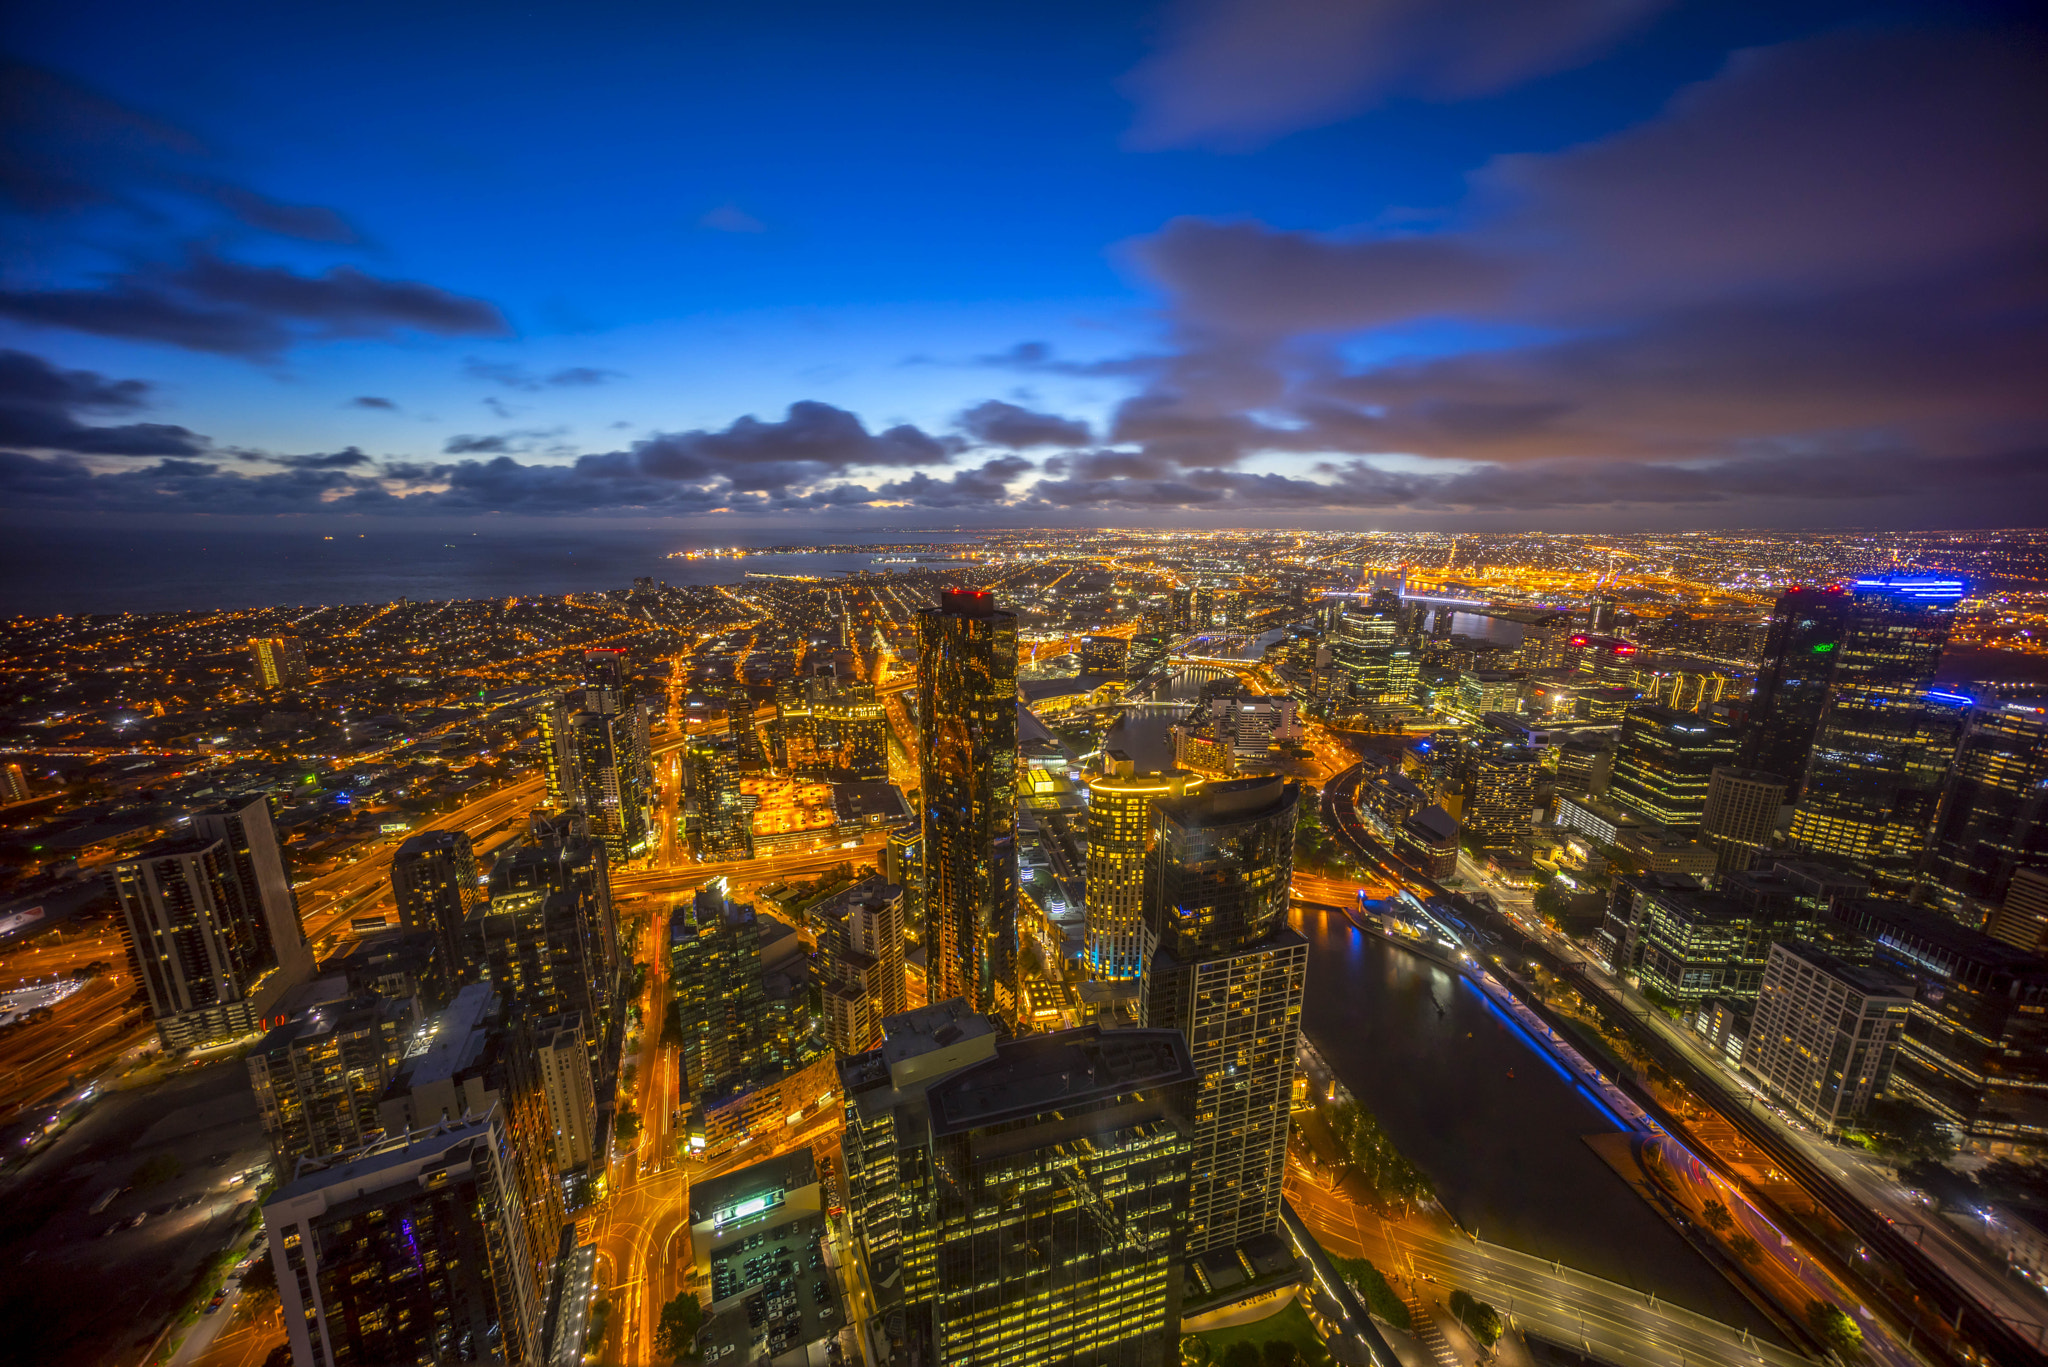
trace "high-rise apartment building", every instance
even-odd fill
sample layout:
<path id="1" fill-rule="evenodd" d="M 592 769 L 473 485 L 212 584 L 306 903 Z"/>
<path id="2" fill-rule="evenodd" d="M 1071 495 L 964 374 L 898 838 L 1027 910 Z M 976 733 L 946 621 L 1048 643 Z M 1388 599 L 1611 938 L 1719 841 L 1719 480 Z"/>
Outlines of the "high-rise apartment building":
<path id="1" fill-rule="evenodd" d="M 1497 732 L 1483 731 L 1466 740 L 1459 758 L 1460 780 L 1464 795 L 1460 816 L 1461 826 L 1491 845 L 1504 845 L 1528 834 L 1535 805 L 1535 787 L 1541 761 L 1536 749 Z"/>
<path id="2" fill-rule="evenodd" d="M 431 935 L 440 955 L 443 974 L 459 977 L 465 964 L 464 927 L 486 899 L 469 834 L 460 829 L 419 832 L 407 838 L 396 851 L 391 862 L 391 880 L 401 923 L 405 929 Z"/>
<path id="3" fill-rule="evenodd" d="M 577 819 L 535 817 L 528 835 L 498 854 L 490 876 L 490 900 L 474 912 L 464 931 L 470 975 L 487 979 L 513 1014 L 529 1019 L 558 1015 L 578 1017 L 595 1058 L 608 1061 L 615 1052 L 621 1012 L 621 961 L 605 846 L 585 833 Z"/>
<path id="4" fill-rule="evenodd" d="M 1166 1367 L 1179 1331 L 1174 1262 L 1181 1257 L 1189 1170 L 1188 1095 L 1196 1078 L 1178 1031 L 1092 1027 L 998 1043 L 989 1022 L 953 1000 L 889 1020 L 881 1047 L 838 1063 L 848 1122 L 842 1138 L 851 1219 L 874 1284 L 901 1309 L 902 1351 L 926 1362 L 1034 1367 L 1082 1362 L 1110 1367 Z"/>
<path id="5" fill-rule="evenodd" d="M 1742 1070 L 1757 1078 L 1770 1093 L 1825 1134 L 1833 1134 L 1860 1115 L 1887 1084 L 1913 1003 L 1913 984 L 1882 970 L 1849 963 L 1812 945 L 1795 941 L 1772 943 L 1741 1061 Z"/>
<path id="6" fill-rule="evenodd" d="M 1187 1249 L 1190 1256 L 1239 1246 L 1278 1227 L 1291 1093 L 1306 978 L 1307 942 L 1286 924 L 1299 786 L 1273 776 L 1214 784 L 1197 793 L 1156 800 L 1146 903 L 1147 959 L 1139 991 L 1144 1026 L 1181 1032 L 1196 1072 Z"/>
<path id="7" fill-rule="evenodd" d="M 21 765 L 17 763 L 9 763 L 0 767 L 0 802 L 9 803 L 24 801 L 33 795 Z"/>
<path id="8" fill-rule="evenodd" d="M 883 1021 L 906 1010 L 904 889 L 877 876 L 870 876 L 814 904 L 805 914 L 816 945 L 814 973 L 823 1010 L 828 1040 L 836 1054 L 848 1055 L 863 1052 L 880 1040 Z"/>
<path id="9" fill-rule="evenodd" d="M 1809 757 L 1829 695 L 1836 653 L 1843 639 L 1850 599 L 1848 591 L 1840 585 L 1821 588 L 1790 586 L 1777 598 L 1768 624 L 1763 661 L 1757 681 L 1751 722 L 1743 737 L 1742 766 L 1780 775 L 1787 784 L 1787 801 L 1797 801 L 1802 791 Z"/>
<path id="10" fill-rule="evenodd" d="M 614 862 L 646 856 L 653 844 L 654 782 L 648 739 L 649 707 L 634 698 L 621 651 L 593 650 L 585 654 L 584 684 L 580 697 L 561 698 L 541 710 L 539 724 L 549 801 L 557 811 L 580 810 L 592 835 L 604 843 Z"/>
<path id="11" fill-rule="evenodd" d="M 1704 817 L 1713 770 L 1736 759 L 1737 733 L 1695 714 L 1653 705 L 1637 705 L 1625 714 L 1607 795 L 1611 801 L 1677 831 L 1697 828 Z"/>
<path id="12" fill-rule="evenodd" d="M 1152 803 L 1162 797 L 1181 797 L 1201 786 L 1201 778 L 1183 773 L 1138 775 L 1130 757 L 1119 749 L 1105 754 L 1105 771 L 1088 781 L 1086 895 L 1087 957 L 1090 975 L 1098 979 L 1136 979 L 1144 968 L 1144 901 L 1152 833 Z"/>
<path id="13" fill-rule="evenodd" d="M 415 1035 L 377 1110 L 387 1136 L 498 1115 L 510 1145 L 509 1161 L 517 1180 L 517 1208 L 534 1285 L 545 1286 L 568 1209 L 585 1205 L 590 1186 L 588 1169 L 564 1170 L 556 1162 L 555 1122 L 543 1075 L 543 1046 L 571 1026 L 561 1018 L 528 1019 L 518 1014 L 484 982 L 462 988 L 453 1002 Z"/>
<path id="14" fill-rule="evenodd" d="M 1120 637 L 1091 635 L 1084 638 L 1080 652 L 1080 667 L 1082 673 L 1105 673 L 1123 677 L 1127 667 L 1131 643 Z"/>
<path id="15" fill-rule="evenodd" d="M 1786 792 L 1785 779 L 1774 773 L 1727 765 L 1716 765 L 1711 771 L 1700 826 L 1700 837 L 1718 852 L 1717 870 L 1730 873 L 1752 867 L 1769 849 Z"/>
<path id="16" fill-rule="evenodd" d="M 958 589 L 944 591 L 937 606 L 919 614 L 919 718 L 923 816 L 925 947 L 930 1000 L 964 997 L 975 1010 L 1015 1018 L 1018 895 L 1016 832 L 1016 780 L 1018 729 L 1016 618 L 984 590 Z"/>
<path id="17" fill-rule="evenodd" d="M 262 688 L 266 690 L 276 690 L 294 687 L 306 682 L 310 674 L 301 640 L 291 635 L 265 638 L 252 638 L 250 642 L 256 666 L 256 674 Z"/>
<path id="18" fill-rule="evenodd" d="M 364 1144 L 381 1130 L 378 1109 L 384 1090 L 411 1044 L 417 1020 L 408 1004 L 371 997 L 314 1005 L 271 1030 L 245 1058 L 259 1114 L 281 1175 L 288 1175 L 299 1158 L 320 1157 Z"/>
<path id="19" fill-rule="evenodd" d="M 594 1161 L 602 1157 L 598 1150 L 598 1121 L 589 1051 L 585 1043 L 580 1021 L 572 1017 L 552 1017 L 538 1021 L 527 1035 L 546 1111 L 553 1169 L 564 1177 L 590 1170 Z"/>
<path id="20" fill-rule="evenodd" d="M 1886 574 L 1853 581 L 1830 686 L 1830 696 L 1813 748 L 1788 840 L 1794 848 L 1843 858 L 1868 873 L 1882 890 L 1909 890 L 1930 838 L 1945 779 L 1963 728 L 1970 699 L 1929 691 L 1965 585 L 1956 579 Z"/>
<path id="21" fill-rule="evenodd" d="M 2023 868 L 2048 867 L 2048 711 L 2028 704 L 1996 703 L 1972 709 L 1942 793 L 1920 880 L 1923 893 L 1965 924 L 1976 926 L 2004 902 L 2014 875 Z"/>
<path id="22" fill-rule="evenodd" d="M 1566 638 L 1567 649 L 1571 652 L 1571 665 L 1577 675 L 1589 684 L 1601 687 L 1637 687 L 1640 669 L 1637 646 L 1632 642 L 1618 637 L 1584 633 L 1575 633 Z"/>
<path id="23" fill-rule="evenodd" d="M 292 1361 L 305 1367 L 340 1367 L 344 1364 L 541 1360 L 546 1285 L 534 1275 L 509 1131 L 500 1110 L 486 1115 L 387 1137 L 366 1147 L 306 1165 L 264 1204 L 264 1217 Z"/>
<path id="24" fill-rule="evenodd" d="M 687 826 L 692 844 L 700 861 L 715 862 L 753 858 L 754 850 L 750 802 L 741 791 L 741 768 L 738 750 L 730 738 L 701 734 L 690 739 L 684 763 Z"/>
<path id="25" fill-rule="evenodd" d="M 265 800 L 245 806 L 192 814 L 191 837 L 159 844 L 107 867 L 104 876 L 123 917 L 124 937 L 137 978 L 146 994 L 162 1040 L 167 1048 L 189 1047 L 254 1032 L 285 993 L 308 977 L 312 960 Z"/>

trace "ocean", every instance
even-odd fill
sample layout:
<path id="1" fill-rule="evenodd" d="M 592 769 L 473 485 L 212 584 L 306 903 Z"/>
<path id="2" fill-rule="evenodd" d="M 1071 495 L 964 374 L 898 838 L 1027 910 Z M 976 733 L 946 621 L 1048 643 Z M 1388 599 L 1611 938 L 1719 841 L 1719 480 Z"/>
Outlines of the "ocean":
<path id="1" fill-rule="evenodd" d="M 496 597 L 626 588 L 640 575 L 677 584 L 737 583 L 749 572 L 828 575 L 877 567 L 874 555 L 820 552 L 692 560 L 666 559 L 677 550 L 802 544 L 807 536 L 787 529 L 709 538 L 682 528 L 615 527 L 585 523 L 569 529 L 424 530 L 415 528 L 274 530 L 0 526 L 0 616 L 134 612 Z M 958 542 L 973 537 L 965 532 L 813 532 L 815 539 L 845 543 Z"/>

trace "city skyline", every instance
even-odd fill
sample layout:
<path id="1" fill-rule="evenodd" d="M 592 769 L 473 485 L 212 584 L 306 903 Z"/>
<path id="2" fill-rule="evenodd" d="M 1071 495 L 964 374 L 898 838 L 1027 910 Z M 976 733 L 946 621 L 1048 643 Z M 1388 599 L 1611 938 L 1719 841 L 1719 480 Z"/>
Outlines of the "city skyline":
<path id="1" fill-rule="evenodd" d="M 543 12 L 481 24 L 408 16 L 406 44 L 375 41 L 396 15 L 302 11 L 252 24 L 231 2 L 169 20 L 122 0 L 24 16 L 12 26 L 6 216 L 16 243 L 0 293 L 0 487 L 16 516 L 164 521 L 663 517 L 692 530 L 928 525 L 1727 526 L 1977 526 L 2044 499 L 2039 288 L 2024 264 L 2048 224 L 2036 174 L 2047 128 L 2042 30 L 2001 6 L 1565 5 L 1539 25 L 1504 7 L 1262 5 L 1218 0 L 1141 7 L 744 15 Z M 310 61 L 361 99 L 291 76 Z"/>

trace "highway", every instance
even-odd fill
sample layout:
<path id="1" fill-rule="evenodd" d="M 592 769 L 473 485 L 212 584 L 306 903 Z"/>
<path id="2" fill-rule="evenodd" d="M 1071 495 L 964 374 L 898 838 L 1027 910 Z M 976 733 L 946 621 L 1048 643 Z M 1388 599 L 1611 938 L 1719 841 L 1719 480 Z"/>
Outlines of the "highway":
<path id="1" fill-rule="evenodd" d="M 1673 1367 L 1680 1363 L 1712 1367 L 1809 1367 L 1804 1356 L 1757 1340 L 1743 1331 L 1611 1282 L 1507 1248 L 1478 1241 L 1422 1214 L 1391 1223 L 1341 1189 L 1308 1173 L 1298 1160 L 1290 1160 L 1285 1196 L 1325 1248 L 1341 1256 L 1362 1257 L 1373 1263 L 1397 1291 L 1420 1301 L 1441 1300 L 1461 1288 L 1494 1306 L 1517 1325 L 1621 1367 Z"/>

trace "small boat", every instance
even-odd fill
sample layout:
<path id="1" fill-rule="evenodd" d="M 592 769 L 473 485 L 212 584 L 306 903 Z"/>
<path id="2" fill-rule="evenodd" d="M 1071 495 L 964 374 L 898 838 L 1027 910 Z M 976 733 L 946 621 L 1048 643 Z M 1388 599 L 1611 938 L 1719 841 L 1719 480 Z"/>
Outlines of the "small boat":
<path id="1" fill-rule="evenodd" d="M 1512 1081 L 1515 1077 L 1514 1069 L 1510 1068 L 1507 1072 L 1507 1078 Z"/>

